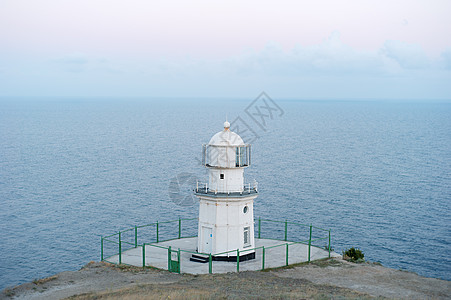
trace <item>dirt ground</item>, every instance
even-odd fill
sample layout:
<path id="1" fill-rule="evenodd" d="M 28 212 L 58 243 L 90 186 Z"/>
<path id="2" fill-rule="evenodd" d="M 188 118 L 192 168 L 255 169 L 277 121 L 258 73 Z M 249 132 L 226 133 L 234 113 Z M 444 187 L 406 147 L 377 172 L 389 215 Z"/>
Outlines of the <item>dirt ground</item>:
<path id="1" fill-rule="evenodd" d="M 250 298 L 255 299 L 270 298 L 283 299 L 349 299 L 388 298 L 415 299 L 451 299 L 451 282 L 442 280 L 422 277 L 413 273 L 391 269 L 375 264 L 368 263 L 356 264 L 339 259 L 330 259 L 312 263 L 265 271 L 252 271 L 235 273 L 204 275 L 175 274 L 160 270 L 120 266 L 96 262 L 91 262 L 78 271 L 63 272 L 53 276 L 3 290 L 0 295 L 0 299 L 61 299 L 65 298 L 78 299 L 236 299 Z"/>

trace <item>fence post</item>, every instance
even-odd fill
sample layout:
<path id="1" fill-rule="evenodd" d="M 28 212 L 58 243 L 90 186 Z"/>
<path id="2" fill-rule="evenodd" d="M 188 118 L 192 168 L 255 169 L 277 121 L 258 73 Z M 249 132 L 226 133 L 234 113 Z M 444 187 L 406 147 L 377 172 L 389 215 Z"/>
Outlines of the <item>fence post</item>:
<path id="1" fill-rule="evenodd" d="M 121 245 L 121 234 L 120 230 L 118 235 L 119 243 L 119 264 L 121 264 L 122 260 Z"/>
<path id="2" fill-rule="evenodd" d="M 101 261 L 105 260 L 103 258 L 103 237 L 101 237 Z"/>
<path id="3" fill-rule="evenodd" d="M 286 266 L 288 266 L 289 262 L 289 245 L 287 242 L 286 247 Z"/>
<path id="4" fill-rule="evenodd" d="M 138 239 L 137 230 L 138 229 L 136 225 L 135 226 L 135 246 L 133 247 L 137 248 L 137 243 Z"/>
<path id="5" fill-rule="evenodd" d="M 209 257 L 209 274 L 212 274 L 212 256 L 210 252 Z"/>
<path id="6" fill-rule="evenodd" d="M 181 271 L 181 266 L 180 261 L 181 263 L 180 252 L 181 254 L 180 249 L 179 247 L 178 249 L 178 253 L 177 251 L 178 259 L 178 272 L 180 275 Z"/>
<path id="7" fill-rule="evenodd" d="M 329 241 L 328 250 L 329 254 L 328 256 L 330 259 L 331 245 L 331 231 L 329 228 Z"/>
<path id="8" fill-rule="evenodd" d="M 158 244 L 159 240 L 159 224 L 157 220 L 156 225 L 156 241 Z"/>
<path id="9" fill-rule="evenodd" d="M 168 249 L 168 271 L 171 271 L 171 246 L 169 246 Z"/>
<path id="10" fill-rule="evenodd" d="M 258 223 L 258 237 L 260 240 L 261 236 L 261 219 L 259 216 Z"/>
<path id="11" fill-rule="evenodd" d="M 147 244 L 143 243 L 142 248 L 142 258 L 143 268 L 145 268 L 145 245 Z"/>
<path id="12" fill-rule="evenodd" d="M 287 241 L 287 220 L 285 220 L 285 234 L 284 241 Z"/>
<path id="13" fill-rule="evenodd" d="M 179 218 L 178 222 L 179 220 L 179 232 L 178 237 L 180 240 L 181 236 L 181 218 Z"/>
<path id="14" fill-rule="evenodd" d="M 308 248 L 308 262 L 310 262 L 311 254 L 311 247 L 312 231 L 312 225 L 310 225 L 309 243 Z"/>
<path id="15" fill-rule="evenodd" d="M 265 248 L 263 245 L 262 252 L 262 270 L 266 269 L 265 268 Z"/>
<path id="16" fill-rule="evenodd" d="M 240 260 L 239 253 L 239 249 L 237 249 L 237 272 L 239 272 L 239 258 Z"/>

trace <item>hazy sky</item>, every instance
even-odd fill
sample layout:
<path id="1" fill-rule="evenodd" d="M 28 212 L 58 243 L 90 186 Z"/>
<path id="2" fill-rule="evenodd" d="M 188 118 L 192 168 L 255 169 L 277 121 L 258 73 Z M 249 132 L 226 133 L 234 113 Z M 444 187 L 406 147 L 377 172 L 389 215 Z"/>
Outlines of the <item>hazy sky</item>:
<path id="1" fill-rule="evenodd" d="M 194 97 L 255 97 L 263 90 L 275 98 L 348 98 L 451 99 L 451 1 L 425 0 L 311 1 L 222 1 L 82 0 L 0 0 L 0 96 L 141 97 L 179 96 Z"/>

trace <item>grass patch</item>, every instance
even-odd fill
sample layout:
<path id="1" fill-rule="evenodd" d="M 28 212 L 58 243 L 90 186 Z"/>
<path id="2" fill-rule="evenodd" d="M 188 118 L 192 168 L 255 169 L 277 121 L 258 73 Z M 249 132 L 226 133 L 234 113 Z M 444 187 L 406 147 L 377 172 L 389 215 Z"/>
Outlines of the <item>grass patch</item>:
<path id="1" fill-rule="evenodd" d="M 279 270 L 292 269 L 297 267 L 301 267 L 311 265 L 313 265 L 324 268 L 330 266 L 338 266 L 343 264 L 339 262 L 339 261 L 333 258 L 322 258 L 324 259 L 320 259 L 309 262 L 303 262 L 287 265 L 289 266 L 285 266 L 270 268 L 266 268 L 261 271 L 266 272 L 267 272 Z"/>
<path id="2" fill-rule="evenodd" d="M 341 266 L 342 264 L 341 262 L 335 259 L 331 258 L 324 258 L 326 259 L 321 259 L 311 262 L 311 264 L 323 268 L 331 266 L 334 267 Z"/>
<path id="3" fill-rule="evenodd" d="M 37 285 L 43 284 L 50 281 L 56 280 L 58 277 L 59 276 L 55 275 L 50 277 L 39 279 L 34 279 L 32 282 Z"/>
<path id="4" fill-rule="evenodd" d="M 6 288 L 4 291 L 5 296 L 10 297 L 16 296 L 15 295 L 15 294 L 14 290 L 10 289 L 11 288 Z"/>

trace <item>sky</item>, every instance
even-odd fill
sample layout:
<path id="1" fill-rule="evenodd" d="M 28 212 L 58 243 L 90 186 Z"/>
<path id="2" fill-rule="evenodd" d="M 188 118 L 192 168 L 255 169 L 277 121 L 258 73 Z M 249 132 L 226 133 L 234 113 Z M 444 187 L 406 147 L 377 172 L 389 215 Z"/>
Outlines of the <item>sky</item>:
<path id="1" fill-rule="evenodd" d="M 253 98 L 264 91 L 274 98 L 314 99 L 451 99 L 451 0 L 358 0 L 238 1 L 110 0 L 0 0 L 0 97 L 226 97 Z"/>

